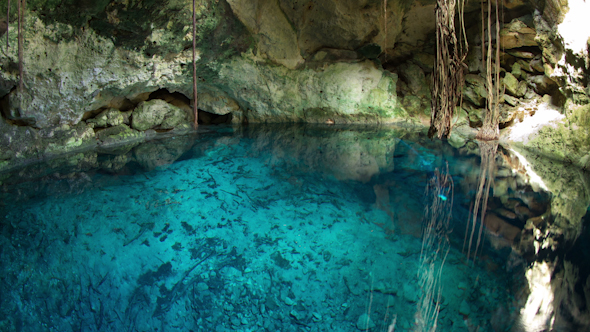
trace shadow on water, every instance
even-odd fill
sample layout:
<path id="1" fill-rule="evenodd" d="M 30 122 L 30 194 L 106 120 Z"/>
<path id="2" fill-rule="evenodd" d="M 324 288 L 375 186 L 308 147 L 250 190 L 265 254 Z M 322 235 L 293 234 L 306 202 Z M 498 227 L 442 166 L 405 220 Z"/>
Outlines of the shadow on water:
<path id="1" fill-rule="evenodd" d="M 107 150 L 85 151 L 0 175 L 0 330 L 5 331 L 263 331 L 430 331 L 579 331 L 590 328 L 590 266 L 587 254 L 589 190 L 588 176 L 581 171 L 530 155 L 524 156 L 504 145 L 490 147 L 472 140 L 451 146 L 447 141 L 427 140 L 424 128 L 308 126 L 249 126 L 243 127 L 218 126 L 201 131 L 195 136 L 181 136 Z"/>

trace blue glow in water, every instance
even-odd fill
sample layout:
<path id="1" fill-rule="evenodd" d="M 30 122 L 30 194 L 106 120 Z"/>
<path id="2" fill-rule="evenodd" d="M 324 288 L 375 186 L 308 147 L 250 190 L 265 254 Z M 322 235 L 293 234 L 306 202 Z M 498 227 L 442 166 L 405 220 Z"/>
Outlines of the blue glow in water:
<path id="1" fill-rule="evenodd" d="M 412 331 L 422 312 L 418 307 L 428 293 L 418 281 L 425 274 L 423 236 L 426 187 L 435 168 L 442 169 L 448 164 L 451 175 L 465 182 L 455 184 L 449 250 L 439 281 L 442 288 L 438 322 L 440 331 L 491 330 L 510 327 L 519 315 L 510 281 L 521 282 L 519 267 L 507 268 L 511 245 L 518 240 L 503 230 L 522 222 L 519 218 L 493 229 L 489 242 L 478 249 L 478 261 L 467 264 L 461 247 L 475 184 L 468 179 L 477 179 L 479 157 L 451 147 L 444 142 L 427 140 L 415 130 L 373 128 L 263 127 L 251 126 L 232 130 L 228 127 L 191 137 L 154 141 L 135 147 L 99 154 L 92 152 L 75 156 L 76 164 L 65 157 L 43 165 L 3 177 L 0 238 L 0 326 L 9 331 L 359 331 L 371 326 L 373 331 L 387 331 L 394 320 L 396 331 Z M 437 197 L 447 202 L 447 194 Z M 502 200 L 493 198 L 498 207 Z"/>

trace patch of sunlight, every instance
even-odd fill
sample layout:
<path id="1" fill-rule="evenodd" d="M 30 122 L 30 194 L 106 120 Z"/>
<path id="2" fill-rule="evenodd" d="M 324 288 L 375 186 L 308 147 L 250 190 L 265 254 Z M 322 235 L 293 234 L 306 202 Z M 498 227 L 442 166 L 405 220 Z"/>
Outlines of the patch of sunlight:
<path id="1" fill-rule="evenodd" d="M 534 172 L 530 164 L 526 159 L 526 158 L 513 149 L 509 149 L 519 160 L 520 164 L 526 169 L 526 173 L 529 177 L 529 183 L 536 191 L 538 187 L 546 191 L 550 191 L 549 190 L 540 176 Z"/>
<path id="2" fill-rule="evenodd" d="M 525 118 L 522 122 L 514 124 L 511 128 L 510 132 L 506 138 L 511 141 L 526 143 L 531 137 L 531 135 L 538 132 L 542 128 L 548 125 L 555 125 L 566 117 L 547 103 L 542 103 L 536 107 L 538 108 L 533 116 Z"/>
<path id="3" fill-rule="evenodd" d="M 590 37 L 590 29 L 583 28 L 590 16 L 590 1 L 584 0 L 569 0 L 568 3 L 569 10 L 565 16 L 563 22 L 558 27 L 559 34 L 563 37 L 565 46 L 575 52 L 573 53 L 585 52 L 588 38 Z"/>
<path id="4" fill-rule="evenodd" d="M 549 266 L 547 262 L 536 262 L 526 272 L 530 294 L 525 305 L 520 312 L 520 325 L 523 331 L 530 332 L 543 331 L 547 329 L 551 330 L 554 323 L 554 309 L 553 304 L 554 296 L 551 284 L 551 274 L 552 270 Z"/>

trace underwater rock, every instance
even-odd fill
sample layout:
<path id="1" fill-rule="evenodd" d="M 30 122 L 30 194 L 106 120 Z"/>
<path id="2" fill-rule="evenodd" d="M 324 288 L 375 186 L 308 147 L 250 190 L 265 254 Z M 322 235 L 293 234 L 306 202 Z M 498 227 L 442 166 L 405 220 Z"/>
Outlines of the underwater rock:
<path id="1" fill-rule="evenodd" d="M 375 323 L 372 319 L 367 313 L 363 313 L 357 320 L 356 325 L 357 328 L 364 331 L 372 329 L 376 327 Z"/>
<path id="2" fill-rule="evenodd" d="M 513 243 L 517 236 L 520 234 L 521 230 L 518 228 L 512 225 L 496 215 L 495 213 L 487 213 L 484 220 L 484 224 L 491 233 L 497 236 L 501 236 L 503 238 L 507 240 L 511 243 Z"/>
<path id="3" fill-rule="evenodd" d="M 460 305 L 459 308 L 459 313 L 465 316 L 469 316 L 471 313 L 470 305 L 468 304 L 466 300 L 463 300 Z"/>

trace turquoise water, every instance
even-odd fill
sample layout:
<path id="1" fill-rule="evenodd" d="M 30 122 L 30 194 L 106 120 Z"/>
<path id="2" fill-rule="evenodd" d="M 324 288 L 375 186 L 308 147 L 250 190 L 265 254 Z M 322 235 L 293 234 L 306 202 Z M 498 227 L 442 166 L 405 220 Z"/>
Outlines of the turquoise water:
<path id="1" fill-rule="evenodd" d="M 552 194 L 536 190 L 511 173 L 506 158 L 496 157 L 497 173 L 506 175 L 495 184 L 508 186 L 501 198 L 492 194 L 487 208 L 498 220 L 486 224 L 478 246 L 467 249 L 465 243 L 469 236 L 468 221 L 476 194 L 481 158 L 473 141 L 456 150 L 446 142 L 425 140 L 423 130 L 391 128 L 283 127 L 252 127 L 216 127 L 202 130 L 198 135 L 170 138 L 118 149 L 80 153 L 2 175 L 0 214 L 0 331 L 417 331 L 436 322 L 438 331 L 510 331 L 522 324 L 520 290 L 525 283 L 525 268 L 531 263 L 513 252 L 527 218 L 546 214 Z M 432 234 L 424 232 L 429 215 L 424 208 L 434 206 L 450 219 Z M 447 167 L 454 184 L 430 184 L 439 172 L 445 174 Z"/>

